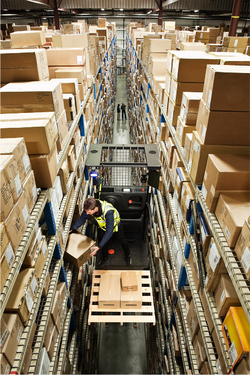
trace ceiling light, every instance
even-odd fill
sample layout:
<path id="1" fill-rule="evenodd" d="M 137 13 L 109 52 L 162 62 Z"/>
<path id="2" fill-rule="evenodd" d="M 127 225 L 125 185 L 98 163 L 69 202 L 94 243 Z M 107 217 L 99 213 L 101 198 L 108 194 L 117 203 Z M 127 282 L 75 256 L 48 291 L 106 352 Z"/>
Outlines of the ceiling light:
<path id="1" fill-rule="evenodd" d="M 195 13 L 198 13 L 200 11 L 198 10 L 194 10 Z"/>
<path id="2" fill-rule="evenodd" d="M 8 11 L 8 9 L 3 9 L 3 11 Z"/>
<path id="3" fill-rule="evenodd" d="M 122 7 L 120 10 L 121 11 L 123 11 Z"/>
<path id="4" fill-rule="evenodd" d="M 153 13 L 152 12 L 152 10 L 150 10 L 147 14 Z"/>
<path id="5" fill-rule="evenodd" d="M 106 9 L 102 8 L 101 7 L 101 11 L 104 11 Z"/>
<path id="6" fill-rule="evenodd" d="M 28 0 L 29 2 L 36 3 L 43 5 L 47 5 L 42 1 L 36 0 Z"/>

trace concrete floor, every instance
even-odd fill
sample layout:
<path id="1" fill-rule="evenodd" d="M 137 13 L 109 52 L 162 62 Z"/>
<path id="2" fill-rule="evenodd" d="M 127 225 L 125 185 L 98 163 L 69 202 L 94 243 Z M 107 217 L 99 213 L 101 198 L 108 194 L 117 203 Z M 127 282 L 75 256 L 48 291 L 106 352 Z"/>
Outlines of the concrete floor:
<path id="1" fill-rule="evenodd" d="M 122 326 L 117 323 L 113 323 L 106 327 L 104 323 L 101 323 L 100 342 L 98 364 L 98 374 L 148 374 L 147 363 L 147 358 L 145 332 L 144 325 L 143 323 L 138 324 L 136 329 L 132 323 L 127 323 Z M 117 117 L 115 116 L 113 139 L 113 144 L 130 144 L 130 140 L 128 122 L 128 113 L 127 116 L 127 121 L 117 121 Z M 126 77 L 125 75 L 117 76 L 116 104 L 122 104 L 122 101 L 127 107 L 127 100 Z M 116 173 L 112 169 L 112 175 Z M 117 174 L 119 171 L 119 167 L 117 167 Z"/>

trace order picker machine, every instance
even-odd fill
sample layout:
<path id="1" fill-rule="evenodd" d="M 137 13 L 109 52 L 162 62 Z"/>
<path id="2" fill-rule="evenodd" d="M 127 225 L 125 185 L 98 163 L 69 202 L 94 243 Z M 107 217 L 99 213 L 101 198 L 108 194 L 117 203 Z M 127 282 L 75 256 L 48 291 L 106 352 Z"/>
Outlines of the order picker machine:
<path id="1" fill-rule="evenodd" d="M 148 267 L 147 244 L 146 240 L 148 221 L 148 204 L 151 187 L 158 188 L 159 178 L 161 165 L 156 144 L 137 145 L 91 144 L 85 167 L 89 168 L 89 174 L 94 177 L 94 181 L 95 189 L 94 194 L 96 198 L 109 202 L 119 211 L 125 234 L 129 244 L 132 261 L 132 265 L 128 269 L 145 269 Z M 109 246 L 110 261 L 101 269 L 114 269 L 118 270 L 127 268 L 123 250 L 122 251 L 121 245 L 111 238 L 105 246 Z M 97 263 L 101 255 L 97 251 Z"/>

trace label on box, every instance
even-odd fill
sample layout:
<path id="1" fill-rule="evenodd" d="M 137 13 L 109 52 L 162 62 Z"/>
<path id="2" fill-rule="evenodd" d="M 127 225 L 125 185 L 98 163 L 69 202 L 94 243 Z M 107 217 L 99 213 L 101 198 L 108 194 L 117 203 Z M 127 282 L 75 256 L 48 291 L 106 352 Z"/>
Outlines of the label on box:
<path id="1" fill-rule="evenodd" d="M 79 65 L 83 65 L 83 57 L 80 55 L 78 55 L 77 58 L 77 64 Z"/>
<path id="2" fill-rule="evenodd" d="M 201 137 L 203 144 L 204 142 L 207 129 L 205 125 L 203 125 L 203 127 Z"/>
<path id="3" fill-rule="evenodd" d="M 15 255 L 11 245 L 11 244 L 10 242 L 7 246 L 7 247 L 5 251 L 5 257 L 9 268 L 11 268 L 12 265 L 14 261 L 15 257 Z"/>
<path id="4" fill-rule="evenodd" d="M 204 180 L 208 179 L 207 178 L 207 171 L 205 171 L 204 176 Z"/>
<path id="5" fill-rule="evenodd" d="M 45 257 L 46 257 L 47 249 L 47 247 L 46 240 L 43 241 L 42 249 L 44 256 Z"/>
<path id="6" fill-rule="evenodd" d="M 15 186 L 16 188 L 18 198 L 21 194 L 22 192 L 22 187 L 19 175 L 19 172 L 14 179 Z"/>
<path id="7" fill-rule="evenodd" d="M 31 312 L 33 304 L 33 300 L 32 293 L 30 289 L 29 287 L 26 293 L 26 301 L 27 307 L 29 311 L 30 312 Z"/>
<path id="8" fill-rule="evenodd" d="M 58 129 L 55 117 L 53 117 L 53 119 L 56 135 L 58 133 Z"/>
<path id="9" fill-rule="evenodd" d="M 26 174 L 28 174 L 28 173 L 30 169 L 30 162 L 29 158 L 27 154 L 25 154 L 22 160 L 23 160 L 23 162 Z"/>
<path id="10" fill-rule="evenodd" d="M 215 270 L 220 260 L 220 255 L 215 244 L 212 244 L 211 248 L 210 246 L 209 262 L 211 267 L 213 271 L 214 273 L 215 271 Z"/>
<path id="11" fill-rule="evenodd" d="M 243 267 L 245 272 L 248 273 L 250 266 L 250 251 L 248 247 L 247 246 L 243 254 L 241 261 Z"/>
<path id="12" fill-rule="evenodd" d="M 35 277 L 33 277 L 33 278 L 30 285 L 31 286 L 31 290 L 32 290 L 34 297 L 36 294 L 37 288 L 38 286 L 37 281 Z"/>
<path id="13" fill-rule="evenodd" d="M 223 300 L 224 301 L 226 297 L 225 292 L 225 291 L 224 289 L 221 295 L 221 301 L 223 304 Z"/>
<path id="14" fill-rule="evenodd" d="M 231 235 L 229 230 L 228 229 L 226 225 L 225 229 L 225 233 L 228 239 L 230 239 Z"/>
<path id="15" fill-rule="evenodd" d="M 211 185 L 210 191 L 213 196 L 215 195 L 215 189 L 213 185 Z"/>
<path id="16" fill-rule="evenodd" d="M 207 195 L 207 191 L 204 185 L 204 182 L 202 185 L 202 191 L 201 189 L 204 199 L 206 200 Z"/>
<path id="17" fill-rule="evenodd" d="M 42 240 L 42 234 L 41 229 L 40 227 L 37 231 L 37 236 L 36 234 L 37 237 L 37 241 L 39 245 Z"/>
<path id="18" fill-rule="evenodd" d="M 238 39 L 235 39 L 234 43 L 234 47 L 237 47 L 238 43 Z"/>
<path id="19" fill-rule="evenodd" d="M 176 58 L 176 56 L 174 56 L 173 61 L 173 66 L 172 73 L 173 77 L 177 80 L 178 73 L 179 63 L 179 59 Z"/>
<path id="20" fill-rule="evenodd" d="M 57 153 L 56 154 L 56 155 L 57 167 L 59 163 L 59 158 Z"/>
<path id="21" fill-rule="evenodd" d="M 28 210 L 26 205 L 25 205 L 22 211 L 22 213 L 26 226 L 27 226 L 29 219 L 29 215 Z"/>
<path id="22" fill-rule="evenodd" d="M 210 109 L 211 101 L 212 93 L 211 89 L 209 89 L 208 96 L 208 100 L 207 105 L 208 109 Z"/>
<path id="23" fill-rule="evenodd" d="M 167 82 L 167 86 L 166 90 L 169 95 L 170 87 L 170 81 Z"/>
<path id="24" fill-rule="evenodd" d="M 188 195 L 187 195 L 186 199 L 185 204 L 188 210 L 190 203 L 190 199 Z"/>
<path id="25" fill-rule="evenodd" d="M 237 359 L 238 355 L 236 347 L 234 342 L 233 342 L 230 347 L 229 352 L 229 353 L 231 360 L 232 364 L 234 365 L 234 364 Z"/>
<path id="26" fill-rule="evenodd" d="M 6 366 L 5 370 L 4 375 L 8 375 L 10 372 L 10 365 L 8 364 L 6 364 Z"/>
<path id="27" fill-rule="evenodd" d="M 200 151 L 200 147 L 199 143 L 195 140 L 193 148 L 195 152 L 199 155 Z"/>
<path id="28" fill-rule="evenodd" d="M 32 190 L 33 202 L 33 206 L 35 204 L 37 196 L 37 193 L 36 186 L 33 186 Z"/>
<path id="29" fill-rule="evenodd" d="M 176 95 L 177 93 L 176 88 L 173 88 L 172 94 L 173 96 L 172 97 L 175 102 L 176 99 Z"/>
<path id="30" fill-rule="evenodd" d="M 217 370 L 219 375 L 223 375 L 220 363 L 219 359 L 218 358 L 216 365 Z"/>
<path id="31" fill-rule="evenodd" d="M 205 242 L 206 236 L 203 226 L 201 224 L 200 228 L 201 230 L 201 237 L 203 244 Z"/>
<path id="32" fill-rule="evenodd" d="M 182 139 L 183 131 L 183 127 L 181 124 L 179 132 L 179 136 L 180 140 Z"/>
<path id="33" fill-rule="evenodd" d="M 180 181 L 181 183 L 179 176 L 177 176 L 177 184 L 179 188 L 180 186 Z"/>
<path id="34" fill-rule="evenodd" d="M 17 338 L 18 343 L 20 339 L 23 331 L 23 327 L 20 327 L 17 337 Z"/>
<path id="35" fill-rule="evenodd" d="M 171 71 L 171 67 L 172 59 L 170 58 L 168 62 L 168 68 L 167 68 L 170 73 Z"/>
<path id="36" fill-rule="evenodd" d="M 180 113 L 180 117 L 183 118 L 184 114 L 184 107 L 181 107 Z"/>
<path id="37" fill-rule="evenodd" d="M 188 173 L 190 173 L 192 166 L 192 159 L 190 159 L 188 165 Z"/>
<path id="38" fill-rule="evenodd" d="M 8 332 L 7 328 L 6 328 L 2 335 L 0 339 L 0 346 L 1 348 L 8 334 Z"/>

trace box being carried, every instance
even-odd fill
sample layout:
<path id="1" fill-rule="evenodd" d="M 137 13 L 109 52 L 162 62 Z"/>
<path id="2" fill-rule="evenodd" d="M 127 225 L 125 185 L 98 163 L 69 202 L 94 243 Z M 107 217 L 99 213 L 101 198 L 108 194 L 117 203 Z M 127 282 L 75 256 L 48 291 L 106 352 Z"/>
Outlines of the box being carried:
<path id="1" fill-rule="evenodd" d="M 90 258 L 91 251 L 91 247 L 95 245 L 95 241 L 85 235 L 84 235 L 80 233 L 73 233 L 69 235 L 69 237 L 67 247 L 64 256 L 65 259 L 74 265 L 74 266 L 79 268 L 82 265 Z"/>

